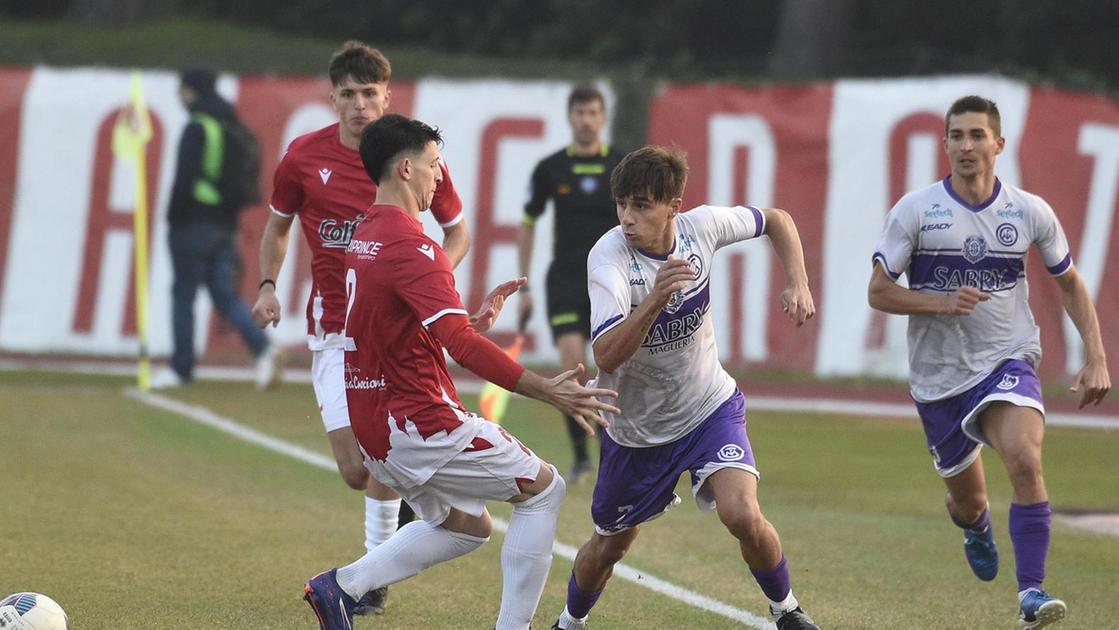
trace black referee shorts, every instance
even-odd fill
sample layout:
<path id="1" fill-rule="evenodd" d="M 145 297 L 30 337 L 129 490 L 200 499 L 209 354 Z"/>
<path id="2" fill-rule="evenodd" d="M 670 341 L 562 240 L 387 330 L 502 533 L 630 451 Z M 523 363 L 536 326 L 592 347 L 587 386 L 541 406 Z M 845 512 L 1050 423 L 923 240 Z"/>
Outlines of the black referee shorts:
<path id="1" fill-rule="evenodd" d="M 590 339 L 590 302 L 588 294 L 585 261 L 582 268 L 552 264 L 549 268 L 546 279 L 547 314 L 554 341 L 563 335 L 574 332 L 581 333 L 586 339 Z"/>

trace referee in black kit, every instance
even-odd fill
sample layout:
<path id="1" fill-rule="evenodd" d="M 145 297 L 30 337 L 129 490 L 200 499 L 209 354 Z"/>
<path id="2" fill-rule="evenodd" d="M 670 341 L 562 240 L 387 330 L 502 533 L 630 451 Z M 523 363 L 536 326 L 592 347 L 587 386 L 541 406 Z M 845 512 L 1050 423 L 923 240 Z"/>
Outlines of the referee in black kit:
<path id="1" fill-rule="evenodd" d="M 548 270 L 546 284 L 547 313 L 555 344 L 558 348 L 563 369 L 567 370 L 587 361 L 587 345 L 590 338 L 590 305 L 587 287 L 587 257 L 590 249 L 605 232 L 618 225 L 616 204 L 611 194 L 610 174 L 625 155 L 603 141 L 600 135 L 606 121 L 605 101 L 601 92 L 593 86 L 583 85 L 574 88 L 568 98 L 568 119 L 573 135 L 573 143 L 540 161 L 533 172 L 518 241 L 520 274 L 529 278 L 534 244 L 535 222 L 544 212 L 549 198 L 555 203 L 553 258 Z M 577 482 L 590 471 L 586 434 L 573 418 L 565 416 L 574 451 L 574 462 L 566 480 L 571 483 Z M 522 329 L 532 313 L 534 302 L 532 287 L 527 285 L 519 291 L 519 320 Z"/>

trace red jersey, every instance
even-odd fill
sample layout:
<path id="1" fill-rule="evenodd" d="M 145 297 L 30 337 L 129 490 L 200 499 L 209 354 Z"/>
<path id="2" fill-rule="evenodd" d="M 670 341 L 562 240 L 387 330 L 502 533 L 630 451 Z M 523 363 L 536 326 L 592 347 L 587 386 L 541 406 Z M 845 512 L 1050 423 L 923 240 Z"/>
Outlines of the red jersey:
<path id="1" fill-rule="evenodd" d="M 307 305 L 308 339 L 311 350 L 345 346 L 344 324 L 346 300 L 344 266 L 344 254 L 356 227 L 375 198 L 376 186 L 365 172 L 359 152 L 342 145 L 339 133 L 339 123 L 294 139 L 275 170 L 271 206 L 273 212 L 284 217 L 299 215 L 303 233 L 312 255 L 312 289 Z M 436 191 L 432 203 L 432 213 L 441 226 L 448 227 L 462 220 L 462 204 L 444 164 L 442 182 Z"/>
<path id="2" fill-rule="evenodd" d="M 447 368 L 443 344 L 458 362 L 511 389 L 524 370 L 467 324 L 467 313 L 456 290 L 450 262 L 440 246 L 423 233 L 422 224 L 399 206 L 373 205 L 356 230 L 346 254 L 346 286 L 350 290 L 346 327 L 355 344 L 346 353 L 346 392 L 353 432 L 368 455 L 389 465 L 400 484 L 417 485 L 470 444 L 476 434 L 463 421 L 470 414 L 461 403 Z"/>

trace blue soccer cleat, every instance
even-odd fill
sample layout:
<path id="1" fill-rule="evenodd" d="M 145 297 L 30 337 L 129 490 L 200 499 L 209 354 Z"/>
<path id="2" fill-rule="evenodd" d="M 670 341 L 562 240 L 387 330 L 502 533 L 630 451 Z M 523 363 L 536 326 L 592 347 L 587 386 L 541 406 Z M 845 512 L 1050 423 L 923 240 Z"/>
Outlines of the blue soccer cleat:
<path id="1" fill-rule="evenodd" d="M 337 569 L 331 569 L 312 578 L 304 585 L 304 598 L 312 608 L 320 624 L 320 630 L 353 630 L 353 617 L 356 601 L 339 586 L 336 577 Z"/>
<path id="2" fill-rule="evenodd" d="M 1020 599 L 1020 606 L 1019 625 L 1022 630 L 1032 630 L 1045 627 L 1058 622 L 1064 618 L 1067 612 L 1067 606 L 1064 601 L 1050 596 L 1046 591 L 1030 587 Z"/>
<path id="3" fill-rule="evenodd" d="M 988 526 L 981 534 L 969 529 L 965 530 L 964 551 L 971 569 L 978 578 L 984 581 L 994 580 L 997 575 L 999 566 L 999 557 L 997 547 L 993 537 L 992 527 Z"/>

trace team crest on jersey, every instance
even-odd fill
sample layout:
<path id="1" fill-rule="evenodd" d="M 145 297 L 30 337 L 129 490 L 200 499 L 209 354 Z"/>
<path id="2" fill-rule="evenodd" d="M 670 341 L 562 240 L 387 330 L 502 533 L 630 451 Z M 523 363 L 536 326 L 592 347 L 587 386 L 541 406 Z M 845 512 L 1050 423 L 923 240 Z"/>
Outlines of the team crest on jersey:
<path id="1" fill-rule="evenodd" d="M 726 444 L 719 450 L 717 455 L 720 460 L 729 462 L 730 461 L 738 461 L 744 458 L 745 452 L 741 446 L 734 444 Z"/>
<path id="2" fill-rule="evenodd" d="M 596 177 L 592 176 L 583 176 L 580 180 L 579 186 L 584 194 L 593 194 L 598 188 L 598 181 Z"/>
<path id="3" fill-rule="evenodd" d="M 670 314 L 675 314 L 680 309 L 684 302 L 684 294 L 683 290 L 678 290 L 672 294 L 668 303 L 663 307 L 663 311 Z"/>
<path id="4" fill-rule="evenodd" d="M 988 252 L 988 247 L 984 237 L 977 235 L 970 235 L 965 239 L 962 250 L 963 257 L 969 262 L 974 264 L 983 259 Z"/>
<path id="5" fill-rule="evenodd" d="M 996 229 L 996 236 L 999 242 L 1005 246 L 1012 246 L 1018 241 L 1018 230 L 1012 223 L 1001 223 Z"/>
<path id="6" fill-rule="evenodd" d="M 1014 389 L 1019 383 L 1020 379 L 1016 376 L 1008 374 L 1005 374 L 996 386 L 999 390 L 1008 391 Z"/>
<path id="7" fill-rule="evenodd" d="M 365 216 L 359 214 L 354 220 L 339 222 L 333 219 L 324 219 L 320 224 L 318 232 L 324 247 L 331 248 L 347 248 L 357 226 Z"/>
<path id="8" fill-rule="evenodd" d="M 695 254 L 691 254 L 687 260 L 692 269 L 695 279 L 698 280 L 701 276 L 704 267 L 703 262 L 699 255 Z"/>

